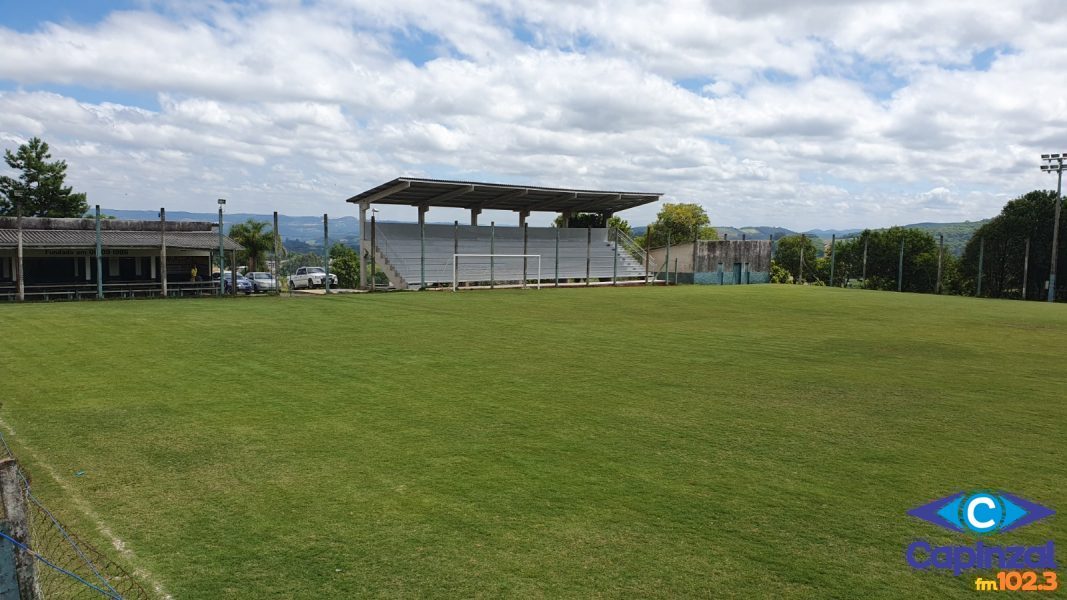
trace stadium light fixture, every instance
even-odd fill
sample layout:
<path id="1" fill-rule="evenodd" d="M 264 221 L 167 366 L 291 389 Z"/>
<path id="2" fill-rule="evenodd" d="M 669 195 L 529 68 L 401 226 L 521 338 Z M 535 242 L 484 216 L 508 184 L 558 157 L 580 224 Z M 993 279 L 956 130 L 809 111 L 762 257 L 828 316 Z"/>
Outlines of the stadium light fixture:
<path id="1" fill-rule="evenodd" d="M 1062 204 L 1062 178 L 1064 167 L 1064 161 L 1067 156 L 1067 152 L 1063 155 L 1055 154 L 1041 156 L 1048 163 L 1042 166 L 1042 170 L 1048 173 L 1057 172 L 1057 189 L 1055 199 L 1055 205 L 1050 269 L 1047 302 L 1054 302 L 1055 296 L 1059 229 Z"/>

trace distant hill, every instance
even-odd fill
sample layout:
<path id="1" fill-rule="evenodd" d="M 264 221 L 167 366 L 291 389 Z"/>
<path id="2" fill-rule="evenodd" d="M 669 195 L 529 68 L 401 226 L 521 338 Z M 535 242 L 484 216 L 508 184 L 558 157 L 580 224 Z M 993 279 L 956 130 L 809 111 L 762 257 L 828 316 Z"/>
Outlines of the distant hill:
<path id="1" fill-rule="evenodd" d="M 970 221 L 954 223 L 922 223 L 912 224 L 904 227 L 927 231 L 936 238 L 942 233 L 945 237 L 945 248 L 954 255 L 960 256 L 969 240 L 980 227 L 989 221 L 990 220 Z"/>
<path id="2" fill-rule="evenodd" d="M 720 237 L 725 234 L 731 239 L 741 239 L 743 234 L 749 239 L 768 239 L 772 233 L 775 239 L 798 233 L 782 227 L 760 226 L 750 226 L 738 228 L 727 226 L 716 225 L 715 228 Z M 632 232 L 634 236 L 644 235 L 647 228 L 646 226 L 632 227 Z"/>
<path id="3" fill-rule="evenodd" d="M 301 251 L 322 247 L 322 216 L 293 216 L 279 215 L 279 230 L 287 249 Z M 936 238 L 940 234 L 944 234 L 946 248 L 955 255 L 959 256 L 975 231 L 988 220 L 948 223 L 932 223 L 928 222 L 905 225 L 903 227 L 927 231 Z M 783 227 L 765 226 L 750 226 L 738 227 L 715 225 L 716 230 L 720 236 L 727 234 L 729 239 L 741 239 L 743 233 L 748 239 L 768 239 L 771 234 L 777 239 L 801 233 Z M 353 246 L 358 244 L 359 230 L 358 218 L 350 216 L 329 219 L 331 241 L 337 241 Z M 839 239 L 846 239 L 862 232 L 860 228 L 845 229 L 812 229 L 802 233 L 820 238 L 827 245 L 834 234 Z M 102 209 L 103 213 L 124 219 L 157 220 L 158 211 L 118 210 Z M 217 213 L 199 213 L 175 211 L 168 213 L 168 220 L 192 220 L 213 222 L 217 220 Z M 271 222 L 273 218 L 270 214 L 228 213 L 224 217 L 227 226 L 250 219 Z M 634 237 L 645 234 L 646 226 L 633 227 Z"/>
<path id="4" fill-rule="evenodd" d="M 311 242 L 317 242 L 320 247 L 323 235 L 322 216 L 293 216 L 279 215 L 279 232 L 282 238 Z M 346 216 L 329 219 L 330 240 L 342 241 L 348 239 L 358 239 L 359 231 L 358 217 Z M 122 219 L 157 220 L 159 216 L 157 211 L 118 210 L 102 209 L 103 213 Z M 198 213 L 178 211 L 168 211 L 167 218 L 172 221 L 199 221 L 216 222 L 218 218 L 217 213 Z M 252 219 L 272 223 L 273 214 L 227 213 L 224 216 L 224 223 L 228 229 L 231 225 Z"/>

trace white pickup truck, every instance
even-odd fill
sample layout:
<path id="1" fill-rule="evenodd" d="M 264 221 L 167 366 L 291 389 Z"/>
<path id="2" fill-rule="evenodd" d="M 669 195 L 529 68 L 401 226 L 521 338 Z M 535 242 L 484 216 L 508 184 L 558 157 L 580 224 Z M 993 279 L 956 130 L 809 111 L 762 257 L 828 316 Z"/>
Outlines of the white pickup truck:
<path id="1" fill-rule="evenodd" d="M 290 289 L 307 288 L 311 288 L 324 286 L 326 274 L 324 269 L 320 267 L 299 267 L 295 273 L 290 275 L 288 282 Z M 330 273 L 330 287 L 336 287 L 338 283 L 337 275 Z"/>

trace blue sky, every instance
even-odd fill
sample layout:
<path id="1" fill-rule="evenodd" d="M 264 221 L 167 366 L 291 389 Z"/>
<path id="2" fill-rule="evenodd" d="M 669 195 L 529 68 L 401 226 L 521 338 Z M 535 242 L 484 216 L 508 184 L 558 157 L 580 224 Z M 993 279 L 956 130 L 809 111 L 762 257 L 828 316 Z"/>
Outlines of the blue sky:
<path id="1" fill-rule="evenodd" d="M 4 26 L 23 32 L 29 32 L 37 29 L 45 22 L 89 24 L 99 21 L 115 10 L 126 10 L 142 4 L 137 2 L 101 2 L 92 0 L 80 1 L 36 0 L 29 2 L 21 0 L 4 0 L 0 5 Z"/>
<path id="2" fill-rule="evenodd" d="M 320 0 L 244 3 L 153 1 L 136 2 L 2 2 L 0 42 L 10 52 L 0 68 L 0 140 L 7 149 L 37 134 L 70 164 L 70 180 L 96 202 L 116 208 L 200 210 L 224 194 L 236 210 L 311 214 L 351 212 L 340 200 L 399 174 L 666 192 L 666 201 L 699 202 L 718 224 L 853 227 L 982 218 L 996 213 L 1006 200 L 1048 183 L 1037 171 L 1035 158 L 1067 133 L 1067 103 L 1054 82 L 1067 63 L 1067 23 L 1039 2 L 901 2 L 815 0 L 802 6 L 770 0 L 755 3 L 621 0 L 608 7 L 551 0 L 515 0 L 499 6 L 461 0 Z M 637 225 L 653 220 L 658 205 L 624 214 Z M 1034 98 L 1042 98 L 1045 111 L 1031 111 Z"/>

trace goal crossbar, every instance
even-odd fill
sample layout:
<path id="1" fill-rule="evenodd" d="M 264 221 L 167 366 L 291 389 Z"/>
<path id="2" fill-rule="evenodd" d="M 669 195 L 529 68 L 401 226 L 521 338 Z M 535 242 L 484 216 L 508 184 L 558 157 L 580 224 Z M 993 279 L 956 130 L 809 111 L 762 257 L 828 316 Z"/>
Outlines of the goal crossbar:
<path id="1" fill-rule="evenodd" d="M 541 289 L 541 254 L 479 254 L 459 253 L 452 255 L 453 271 L 452 291 L 458 290 L 458 259 L 467 257 L 472 258 L 522 258 L 526 259 L 537 258 L 537 289 Z M 527 285 L 524 278 L 523 286 Z M 524 271 L 524 277 L 527 275 Z"/>

